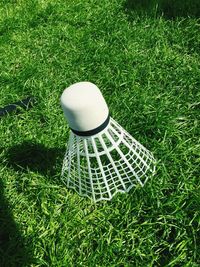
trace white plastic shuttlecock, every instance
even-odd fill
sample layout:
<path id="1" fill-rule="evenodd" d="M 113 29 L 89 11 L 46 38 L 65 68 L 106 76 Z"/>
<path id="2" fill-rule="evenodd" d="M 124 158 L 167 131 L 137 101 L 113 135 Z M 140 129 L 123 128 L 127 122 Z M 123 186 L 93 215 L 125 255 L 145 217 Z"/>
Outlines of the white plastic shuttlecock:
<path id="1" fill-rule="evenodd" d="M 109 116 L 109 111 L 106 103 L 100 91 L 97 86 L 89 82 L 79 82 L 65 89 L 61 97 L 61 104 L 67 121 L 71 129 L 68 145 L 63 164 L 61 177 L 69 188 L 75 189 L 80 195 L 89 197 L 96 201 L 105 200 L 109 200 L 118 192 L 128 192 L 134 186 L 138 184 L 143 186 L 149 177 L 154 173 L 155 167 L 155 161 L 153 155 L 143 146 L 138 142 L 117 123 L 114 119 Z"/>

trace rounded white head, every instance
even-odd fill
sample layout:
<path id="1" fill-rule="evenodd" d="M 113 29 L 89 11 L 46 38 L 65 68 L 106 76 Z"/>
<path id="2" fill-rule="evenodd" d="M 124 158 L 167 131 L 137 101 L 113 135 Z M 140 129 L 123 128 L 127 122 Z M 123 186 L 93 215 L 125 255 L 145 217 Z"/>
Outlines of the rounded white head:
<path id="1" fill-rule="evenodd" d="M 65 117 L 68 122 L 70 127 L 74 133 L 79 135 L 86 136 L 95 134 L 99 132 L 104 129 L 107 125 L 109 121 L 109 112 L 108 107 L 100 91 L 96 85 L 90 82 L 80 82 L 72 85 L 65 89 L 61 97 L 61 105 L 63 109 Z"/>

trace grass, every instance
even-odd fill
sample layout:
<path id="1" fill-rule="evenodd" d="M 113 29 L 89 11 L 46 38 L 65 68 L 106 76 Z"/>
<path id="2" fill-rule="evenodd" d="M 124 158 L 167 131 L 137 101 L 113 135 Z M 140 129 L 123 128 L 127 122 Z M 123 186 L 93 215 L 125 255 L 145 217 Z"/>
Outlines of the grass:
<path id="1" fill-rule="evenodd" d="M 0 3 L 0 46 L 1 60 L 0 105 L 4 106 L 32 94 L 38 103 L 29 111 L 2 117 L 0 124 L 0 267 L 27 266 L 106 266 L 180 266 L 195 267 L 200 266 L 200 210 L 199 151 L 200 63 L 200 23 L 195 3 L 185 10 L 165 4 L 164 8 L 154 1 L 152 6 L 148 6 L 146 1 L 139 2 L 122 0 L 82 1 L 75 0 L 55 1 L 7 0 Z M 59 98 L 64 88 L 75 82 L 88 80 L 98 85 L 106 99 L 113 117 L 139 141 L 152 151 L 158 162 L 156 176 L 148 182 L 144 188 L 134 188 L 127 194 L 117 194 L 112 201 L 94 204 L 88 199 L 81 197 L 72 190 L 68 190 L 59 179 L 64 151 L 69 132 L 60 107 Z M 169 11 L 174 10 L 171 17 Z"/>

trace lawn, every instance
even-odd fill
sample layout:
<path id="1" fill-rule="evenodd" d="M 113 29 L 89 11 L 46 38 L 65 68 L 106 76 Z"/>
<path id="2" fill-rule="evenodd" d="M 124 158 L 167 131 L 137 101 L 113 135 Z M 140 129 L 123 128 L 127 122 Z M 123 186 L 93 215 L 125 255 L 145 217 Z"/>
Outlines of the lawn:
<path id="1" fill-rule="evenodd" d="M 198 1 L 174 1 L 98 0 L 2 0 L 0 4 L 0 107 L 32 95 L 37 103 L 30 110 L 2 117 L 0 123 L 0 267 L 37 267 L 41 266 L 60 267 L 76 266 L 107 267 L 157 266 L 192 267 L 200 266 L 200 141 L 199 121 L 200 115 L 200 7 Z M 109 106 L 112 117 L 153 153 L 157 161 L 156 174 L 143 188 L 139 187 L 134 188 L 127 194 L 118 194 L 110 201 L 105 201 L 94 204 L 90 199 L 82 197 L 72 190 L 66 188 L 60 179 L 61 168 L 69 133 L 69 128 L 64 118 L 60 105 L 60 96 L 63 90 L 72 83 L 86 80 L 95 83 L 101 90 Z"/>

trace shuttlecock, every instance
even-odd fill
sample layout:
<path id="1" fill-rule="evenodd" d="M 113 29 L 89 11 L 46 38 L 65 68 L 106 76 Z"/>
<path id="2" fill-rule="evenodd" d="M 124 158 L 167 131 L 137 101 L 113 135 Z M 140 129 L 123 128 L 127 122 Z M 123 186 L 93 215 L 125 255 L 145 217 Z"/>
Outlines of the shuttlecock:
<path id="1" fill-rule="evenodd" d="M 97 86 L 89 82 L 78 82 L 65 89 L 61 97 L 61 105 L 71 130 L 66 153 L 64 159 L 61 176 L 67 187 L 75 189 L 80 195 L 89 197 L 95 201 L 105 200 L 109 200 L 118 192 L 128 192 L 134 186 L 138 184 L 142 186 L 146 183 L 147 179 L 154 173 L 155 167 L 155 161 L 153 155 L 120 126 L 114 119 L 109 116 L 109 111 L 106 103 L 100 91 Z"/>

